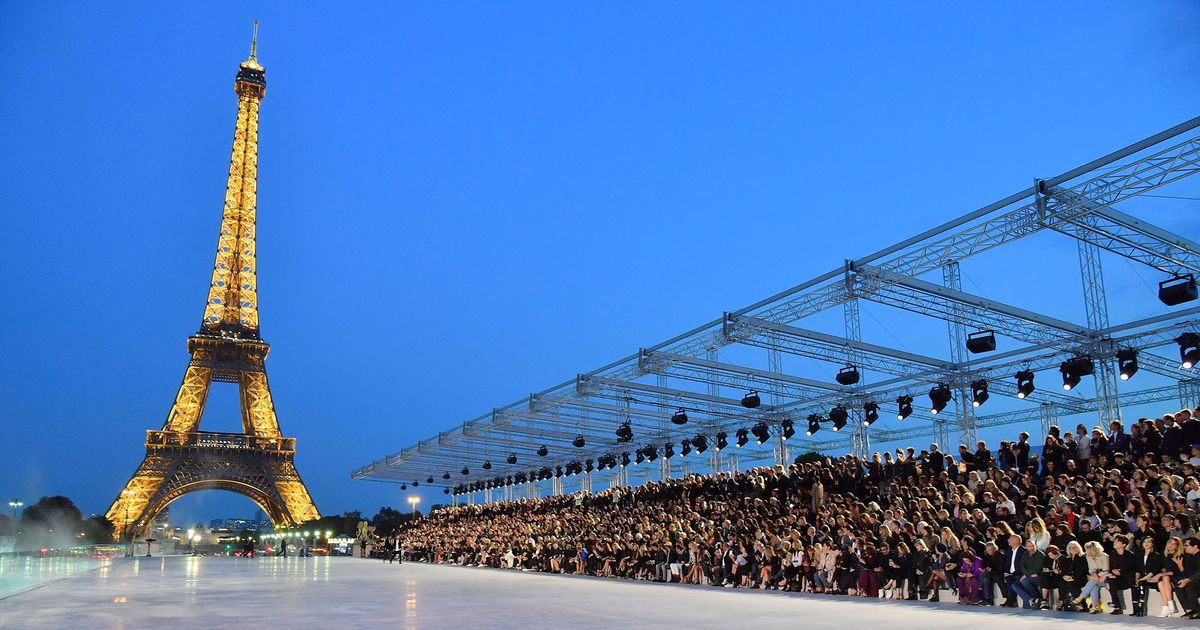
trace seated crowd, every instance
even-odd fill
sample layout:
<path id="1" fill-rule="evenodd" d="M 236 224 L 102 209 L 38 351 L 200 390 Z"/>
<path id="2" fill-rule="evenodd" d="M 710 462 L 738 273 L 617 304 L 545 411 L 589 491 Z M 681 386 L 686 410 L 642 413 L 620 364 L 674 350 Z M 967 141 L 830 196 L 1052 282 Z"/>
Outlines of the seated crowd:
<path id="1" fill-rule="evenodd" d="M 937 601 L 946 589 L 962 604 L 1099 612 L 1149 614 L 1149 593 L 1158 592 L 1157 615 L 1200 618 L 1200 542 L 1194 526 L 1200 503 L 1200 418 L 1185 410 L 1159 418 L 1139 420 L 1126 432 L 1120 421 L 1103 430 L 1079 425 L 1074 433 L 1051 427 L 1039 454 L 1033 453 L 1027 432 L 992 452 L 983 441 L 952 456 L 933 445 L 917 454 L 912 448 L 861 459 L 850 456 L 728 474 L 698 475 L 588 493 L 446 508 L 405 526 L 398 533 L 414 559 L 432 562 L 709 585 L 849 595 L 858 597 Z"/>

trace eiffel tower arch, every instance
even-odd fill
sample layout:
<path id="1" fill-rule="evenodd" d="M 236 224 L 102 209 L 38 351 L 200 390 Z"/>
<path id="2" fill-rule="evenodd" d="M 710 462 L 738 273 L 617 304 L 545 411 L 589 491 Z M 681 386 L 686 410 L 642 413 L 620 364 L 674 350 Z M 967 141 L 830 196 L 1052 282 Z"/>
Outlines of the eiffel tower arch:
<path id="1" fill-rule="evenodd" d="M 191 492 L 216 489 L 239 493 L 262 507 L 276 527 L 289 527 L 320 516 L 294 464 L 296 439 L 281 435 L 264 365 L 270 347 L 259 335 L 255 248 L 258 112 L 265 90 L 265 71 L 256 58 L 256 32 L 249 58 L 241 63 L 235 80 L 238 108 L 223 215 L 208 297 L 200 330 L 187 341 L 191 360 L 162 430 L 147 430 L 145 458 L 105 515 L 114 525 L 115 539 L 145 535 L 156 517 L 173 501 Z M 210 388 L 214 382 L 238 385 L 242 424 L 242 433 L 218 433 L 199 430 Z"/>

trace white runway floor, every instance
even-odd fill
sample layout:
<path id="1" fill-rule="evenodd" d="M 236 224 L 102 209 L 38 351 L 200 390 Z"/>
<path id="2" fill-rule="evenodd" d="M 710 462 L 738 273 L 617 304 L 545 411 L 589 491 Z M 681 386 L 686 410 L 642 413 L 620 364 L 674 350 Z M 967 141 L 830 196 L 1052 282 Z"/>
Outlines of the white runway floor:
<path id="1" fill-rule="evenodd" d="M 980 629 L 1045 628 L 1200 627 L 1197 621 L 1030 612 L 940 604 L 922 604 L 661 584 L 419 564 L 389 565 L 378 561 L 349 558 L 166 558 L 115 559 L 96 569 L 75 574 L 14 595 L 0 596 L 0 628 L 218 628 L 276 627 L 477 629 L 482 628 L 653 628 L 733 630 L 743 628 L 863 628 Z"/>

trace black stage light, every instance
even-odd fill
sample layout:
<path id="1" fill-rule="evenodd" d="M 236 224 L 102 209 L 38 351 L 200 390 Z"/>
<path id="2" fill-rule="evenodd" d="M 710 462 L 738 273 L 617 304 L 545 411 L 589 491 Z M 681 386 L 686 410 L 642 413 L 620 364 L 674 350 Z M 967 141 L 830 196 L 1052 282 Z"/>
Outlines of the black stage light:
<path id="1" fill-rule="evenodd" d="M 637 450 L 636 455 L 635 464 L 640 464 L 644 462 L 645 458 L 644 454 L 642 450 Z"/>
<path id="2" fill-rule="evenodd" d="M 426 483 L 433 483 L 434 481 L 433 477 L 432 476 L 428 476 L 430 477 L 427 477 Z"/>
<path id="3" fill-rule="evenodd" d="M 482 465 L 483 470 L 490 470 L 492 467 L 490 460 L 485 460 Z"/>
<path id="4" fill-rule="evenodd" d="M 751 409 L 758 408 L 761 404 L 761 399 L 758 392 L 755 390 L 750 390 L 743 398 L 741 401 L 742 406 Z"/>
<path id="5" fill-rule="evenodd" d="M 675 454 L 674 447 L 673 443 L 668 442 L 664 446 L 663 457 L 669 460 Z"/>
<path id="6" fill-rule="evenodd" d="M 444 488 L 443 491 L 444 494 L 450 494 L 450 489 L 448 488 Z"/>
<path id="7" fill-rule="evenodd" d="M 542 457 L 544 457 L 547 455 L 548 451 L 547 447 L 543 445 L 537 450 L 537 454 Z"/>
<path id="8" fill-rule="evenodd" d="M 873 401 L 866 402 L 863 407 L 865 414 L 864 422 L 868 427 L 878 420 L 879 416 L 878 409 L 879 409 L 879 405 Z"/>
<path id="9" fill-rule="evenodd" d="M 808 425 L 807 435 L 811 436 L 820 430 L 820 425 L 821 417 L 817 414 L 813 413 L 807 417 Z"/>
<path id="10" fill-rule="evenodd" d="M 1136 350 L 1130 349 L 1123 349 L 1118 351 L 1116 355 L 1118 363 L 1119 373 L 1119 378 L 1126 381 L 1133 377 L 1139 369 L 1138 362 L 1138 354 Z"/>
<path id="11" fill-rule="evenodd" d="M 684 439 L 681 443 L 681 448 L 680 455 L 685 457 L 691 453 L 692 449 L 691 443 L 690 439 Z"/>
<path id="12" fill-rule="evenodd" d="M 630 461 L 630 456 L 628 452 L 622 453 L 621 462 L 621 466 L 624 467 L 629 465 L 631 460 Z"/>
<path id="13" fill-rule="evenodd" d="M 449 480 L 451 476 L 449 472 L 444 472 L 443 476 L 441 477 L 445 480 Z"/>
<path id="14" fill-rule="evenodd" d="M 1035 390 L 1034 381 L 1034 373 L 1029 370 L 1023 370 L 1016 373 L 1015 377 L 1017 381 L 1017 397 L 1021 399 L 1025 398 Z"/>
<path id="15" fill-rule="evenodd" d="M 508 464 L 516 464 L 518 460 L 517 461 L 517 457 L 514 452 L 508 456 L 506 460 Z"/>
<path id="16" fill-rule="evenodd" d="M 1193 275 L 1189 274 L 1176 277 L 1160 282 L 1158 296 L 1165 305 L 1172 306 L 1191 301 L 1196 300 L 1198 295 L 1196 281 Z"/>
<path id="17" fill-rule="evenodd" d="M 401 490 L 406 490 L 407 488 L 407 484 L 402 484 L 401 486 Z"/>
<path id="18" fill-rule="evenodd" d="M 590 474 L 594 469 L 594 463 L 592 459 L 585 460 L 584 470 Z"/>
<path id="19" fill-rule="evenodd" d="M 467 467 L 463 467 L 461 471 L 461 474 L 464 475 L 464 476 L 469 474 L 469 470 Z"/>
<path id="20" fill-rule="evenodd" d="M 1063 385 L 1064 390 L 1068 391 L 1078 386 L 1083 376 L 1093 375 L 1094 371 L 1094 364 L 1091 358 L 1086 356 L 1072 358 L 1063 362 L 1060 366 L 1060 371 L 1062 375 Z"/>
<path id="21" fill-rule="evenodd" d="M 419 487 L 419 482 L 418 480 L 414 480 L 412 483 L 412 484 L 414 488 Z"/>
<path id="22" fill-rule="evenodd" d="M 756 438 L 757 443 L 761 445 L 769 439 L 770 433 L 768 426 L 764 422 L 760 422 L 752 427 L 751 432 Z"/>
<path id="23" fill-rule="evenodd" d="M 983 405 L 989 398 L 988 382 L 985 380 L 981 379 L 971 383 L 972 401 L 973 407 L 977 408 Z"/>
<path id="24" fill-rule="evenodd" d="M 654 462 L 658 457 L 659 455 L 655 446 L 650 445 L 644 448 L 646 457 L 650 462 Z"/>
<path id="25" fill-rule="evenodd" d="M 982 330 L 969 333 L 966 342 L 966 347 L 969 352 L 975 354 L 993 351 L 996 349 L 996 343 L 994 331 L 990 330 Z"/>
<path id="26" fill-rule="evenodd" d="M 728 446 L 727 438 L 727 434 L 724 432 L 718 432 L 715 437 L 716 438 L 715 450 L 720 451 Z"/>
<path id="27" fill-rule="evenodd" d="M 788 439 L 794 436 L 795 433 L 793 421 L 789 418 L 785 418 L 781 423 L 781 438 L 786 441 Z"/>
<path id="28" fill-rule="evenodd" d="M 929 398 L 931 402 L 931 413 L 936 414 L 943 410 L 947 405 L 951 398 L 951 393 L 949 387 L 942 382 L 930 389 Z"/>
<path id="29" fill-rule="evenodd" d="M 748 436 L 747 438 L 748 431 L 743 428 L 736 431 L 736 446 L 741 447 L 748 443 Z"/>
<path id="30" fill-rule="evenodd" d="M 562 477 L 564 473 L 562 465 L 555 468 L 554 476 L 557 478 L 561 478 Z"/>
<path id="31" fill-rule="evenodd" d="M 583 448 L 586 443 L 584 437 L 581 435 L 579 435 L 572 441 L 572 445 L 577 448 Z"/>
<path id="32" fill-rule="evenodd" d="M 846 426 L 848 418 L 848 412 L 845 407 L 838 405 L 831 409 L 828 415 L 833 425 L 833 429 L 836 433 Z"/>
<path id="33" fill-rule="evenodd" d="M 618 427 L 616 431 L 617 441 L 619 443 L 625 443 L 630 442 L 633 438 L 633 433 L 629 422 L 625 422 Z"/>
<path id="34" fill-rule="evenodd" d="M 903 420 L 910 416 L 913 412 L 913 399 L 911 395 L 904 394 L 897 398 L 898 411 L 897 416 L 898 420 Z"/>
<path id="35" fill-rule="evenodd" d="M 688 417 L 684 409 L 679 409 L 671 418 L 671 423 L 678 425 L 685 425 L 688 421 Z"/>
<path id="36" fill-rule="evenodd" d="M 692 444 L 698 455 L 703 453 L 707 450 L 708 446 L 707 438 L 703 435 L 697 435 L 692 438 Z"/>
<path id="37" fill-rule="evenodd" d="M 1200 363 L 1200 335 L 1193 332 L 1186 332 L 1179 336 L 1176 341 L 1179 346 L 1179 350 L 1181 361 L 1181 368 L 1186 369 L 1191 369 Z"/>
<path id="38" fill-rule="evenodd" d="M 857 384 L 860 379 L 860 375 L 856 366 L 849 365 L 839 370 L 835 377 L 835 379 L 839 384 L 847 386 Z"/>

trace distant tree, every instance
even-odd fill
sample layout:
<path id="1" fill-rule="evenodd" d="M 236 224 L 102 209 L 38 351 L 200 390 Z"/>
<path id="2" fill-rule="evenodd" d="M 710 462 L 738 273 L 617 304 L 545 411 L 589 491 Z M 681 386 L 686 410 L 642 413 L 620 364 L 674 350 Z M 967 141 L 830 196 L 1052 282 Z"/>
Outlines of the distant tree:
<path id="1" fill-rule="evenodd" d="M 86 535 L 83 531 L 83 515 L 69 498 L 62 496 L 43 497 L 23 511 L 21 518 L 22 541 L 28 547 L 65 547 L 79 544 Z"/>
<path id="2" fill-rule="evenodd" d="M 371 525 L 375 527 L 378 535 L 388 535 L 395 532 L 404 524 L 415 519 L 417 516 L 410 512 L 401 512 L 393 508 L 387 507 L 381 507 L 379 512 L 373 517 L 370 520 Z"/>
<path id="3" fill-rule="evenodd" d="M 816 452 L 810 451 L 801 454 L 795 458 L 794 463 L 800 464 L 809 463 L 818 463 L 824 460 L 826 456 Z"/>
<path id="4" fill-rule="evenodd" d="M 93 515 L 82 523 L 82 530 L 84 541 L 89 544 L 110 543 L 113 539 L 114 524 L 105 516 Z"/>

